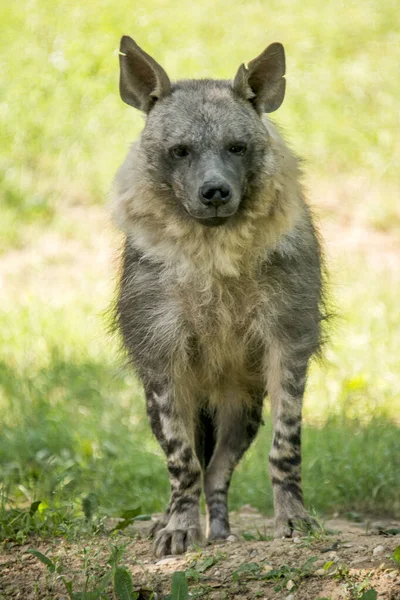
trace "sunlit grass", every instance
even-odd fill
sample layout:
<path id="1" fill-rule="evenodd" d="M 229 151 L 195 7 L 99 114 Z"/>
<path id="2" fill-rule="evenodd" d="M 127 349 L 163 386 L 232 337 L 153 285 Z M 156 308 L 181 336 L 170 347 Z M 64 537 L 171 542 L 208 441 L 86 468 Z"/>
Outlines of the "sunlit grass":
<path id="1" fill-rule="evenodd" d="M 119 97 L 117 50 L 121 34 L 129 33 L 163 64 L 172 78 L 209 76 L 232 78 L 240 64 L 254 58 L 269 42 L 281 40 L 286 46 L 288 88 L 286 100 L 274 118 L 283 126 L 292 145 L 308 162 L 309 169 L 326 179 L 358 173 L 367 189 L 377 188 L 385 181 L 390 182 L 390 191 L 378 210 L 371 202 L 365 206 L 371 220 L 385 227 L 400 223 L 398 208 L 399 162 L 400 153 L 397 116 L 400 81 L 396 76 L 400 55 L 400 15 L 396 4 L 393 0 L 318 4 L 313 0 L 280 2 L 209 0 L 191 4 L 153 0 L 145 3 L 103 0 L 93 3 L 41 0 L 27 0 L 20 3 L 4 3 L 0 11 L 3 46 L 1 56 L 4 86 L 0 100 L 0 129 L 2 188 L 1 202 L 8 212 L 0 224 L 1 249 L 17 241 L 26 242 L 22 229 L 11 225 L 12 213 L 19 224 L 37 219 L 47 222 L 60 206 L 103 201 L 113 175 L 131 141 L 142 127 L 142 118 L 137 112 L 123 104 Z"/>

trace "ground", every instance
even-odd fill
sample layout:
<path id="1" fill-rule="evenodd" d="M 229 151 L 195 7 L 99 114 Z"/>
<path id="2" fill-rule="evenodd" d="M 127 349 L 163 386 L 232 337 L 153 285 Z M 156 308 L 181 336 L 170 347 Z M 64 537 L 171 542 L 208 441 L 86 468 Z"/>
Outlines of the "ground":
<path id="1" fill-rule="evenodd" d="M 267 519 L 250 506 L 245 506 L 239 512 L 231 514 L 233 536 L 231 541 L 196 548 L 182 556 L 171 556 L 156 560 L 152 552 L 152 544 L 147 535 L 149 522 L 141 522 L 129 527 L 119 537 L 103 535 L 71 544 L 62 539 L 48 541 L 34 539 L 21 546 L 6 545 L 0 554 L 0 599 L 49 600 L 67 598 L 61 572 L 53 574 L 34 556 L 27 551 L 32 548 L 48 555 L 73 581 L 74 590 L 83 590 L 86 582 L 89 590 L 94 590 L 97 583 L 111 567 L 109 563 L 111 544 L 125 548 L 120 562 L 131 571 L 135 590 L 140 592 L 139 598 L 148 599 L 155 592 L 154 598 L 163 599 L 171 590 L 171 575 L 177 571 L 186 572 L 191 597 L 213 599 L 263 598 L 268 599 L 304 600 L 321 598 L 333 600 L 358 599 L 371 588 L 377 592 L 377 598 L 381 600 L 398 600 L 400 596 L 400 570 L 392 555 L 400 540 L 400 522 L 391 520 L 352 522 L 338 517 L 324 522 L 324 531 L 314 536 L 290 539 L 272 539 L 272 519 Z M 107 598 L 114 598 L 110 587 Z M 115 524 L 107 523 L 110 528 Z"/>

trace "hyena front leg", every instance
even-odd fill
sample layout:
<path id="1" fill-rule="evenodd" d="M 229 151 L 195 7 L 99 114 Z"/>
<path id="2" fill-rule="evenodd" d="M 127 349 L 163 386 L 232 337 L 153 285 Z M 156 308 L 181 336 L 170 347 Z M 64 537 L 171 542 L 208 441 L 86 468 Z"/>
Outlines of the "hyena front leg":
<path id="1" fill-rule="evenodd" d="M 186 551 L 187 547 L 191 544 L 201 540 L 199 501 L 201 489 L 201 468 L 194 449 L 193 424 L 184 421 L 182 415 L 176 406 L 173 395 L 167 387 L 161 391 L 149 385 L 146 391 L 147 410 L 153 431 L 166 455 L 171 486 L 171 495 L 168 507 L 163 519 L 155 528 L 155 538 L 154 547 L 156 556 L 162 556 L 168 554 L 180 554 Z"/>
<path id="2" fill-rule="evenodd" d="M 253 403 L 251 407 L 247 408 L 237 405 L 222 404 L 217 410 L 215 417 L 216 432 L 216 445 L 209 464 L 205 472 L 204 485 L 207 509 L 207 536 L 209 540 L 226 539 L 230 533 L 230 529 L 228 513 L 228 491 L 232 474 L 236 465 L 253 440 L 261 423 L 264 392 L 260 392 L 252 397 Z"/>
<path id="3" fill-rule="evenodd" d="M 299 360 L 283 360 L 281 354 L 275 349 L 276 353 L 270 355 L 270 361 L 268 383 L 269 394 L 271 399 L 273 423 L 273 439 L 269 459 L 271 481 L 273 487 L 275 519 L 275 537 L 290 537 L 296 530 L 301 532 L 311 528 L 312 521 L 304 507 L 301 480 L 301 431 L 302 405 L 306 379 L 308 359 L 299 364 Z"/>

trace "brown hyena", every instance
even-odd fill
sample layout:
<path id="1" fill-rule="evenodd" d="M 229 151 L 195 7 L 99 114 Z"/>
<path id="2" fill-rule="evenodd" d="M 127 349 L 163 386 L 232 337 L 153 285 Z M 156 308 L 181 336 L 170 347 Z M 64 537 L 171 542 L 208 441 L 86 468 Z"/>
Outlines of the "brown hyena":
<path id="1" fill-rule="evenodd" d="M 148 416 L 154 433 L 166 455 L 172 492 L 165 516 L 154 529 L 156 556 L 184 552 L 190 543 L 200 540 L 199 501 L 203 480 L 207 511 L 207 538 L 224 539 L 230 534 L 226 499 L 233 470 L 255 437 L 261 421 L 264 396 L 272 399 L 273 441 L 269 459 L 274 496 L 276 536 L 290 536 L 295 529 L 311 523 L 303 504 L 301 481 L 301 424 L 302 402 L 309 360 L 319 350 L 322 313 L 321 252 L 309 209 L 302 194 L 298 161 L 270 121 L 261 116 L 280 107 L 285 93 L 285 60 L 283 46 L 275 42 L 247 66 L 241 65 L 233 81 L 215 80 L 183 80 L 172 84 L 164 70 L 129 37 L 122 37 L 120 51 L 120 91 L 122 100 L 147 114 L 145 127 L 116 177 L 113 198 L 113 216 L 126 235 L 116 317 L 126 347 L 145 389 Z"/>

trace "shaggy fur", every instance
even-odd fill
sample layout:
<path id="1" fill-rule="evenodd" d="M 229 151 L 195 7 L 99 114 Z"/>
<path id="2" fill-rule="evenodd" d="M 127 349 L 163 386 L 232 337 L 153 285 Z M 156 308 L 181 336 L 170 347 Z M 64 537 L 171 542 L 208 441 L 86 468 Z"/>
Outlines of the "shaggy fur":
<path id="1" fill-rule="evenodd" d="M 155 529 L 155 554 L 182 553 L 190 543 L 200 540 L 199 499 L 203 480 L 208 512 L 208 535 L 211 540 L 229 536 L 227 495 L 233 469 L 256 435 L 260 423 L 264 396 L 268 393 L 272 404 L 274 434 L 270 458 L 270 471 L 274 492 L 276 536 L 291 535 L 299 523 L 311 523 L 303 505 L 301 486 L 301 409 L 309 359 L 320 347 L 320 324 L 323 317 L 320 246 L 301 187 L 299 163 L 273 125 L 260 113 L 277 109 L 284 95 L 284 49 L 276 43 L 246 67 L 241 66 L 233 84 L 229 81 L 191 80 L 171 84 L 162 68 L 126 36 L 121 42 L 121 95 L 126 102 L 149 113 L 144 131 L 129 153 L 115 180 L 113 196 L 113 217 L 126 236 L 116 317 L 126 348 L 143 383 L 151 426 L 167 457 L 172 496 L 164 518 Z M 209 180 L 214 184 L 212 206 L 202 191 Z M 232 193 L 225 206 L 222 196 L 226 187 Z"/>

